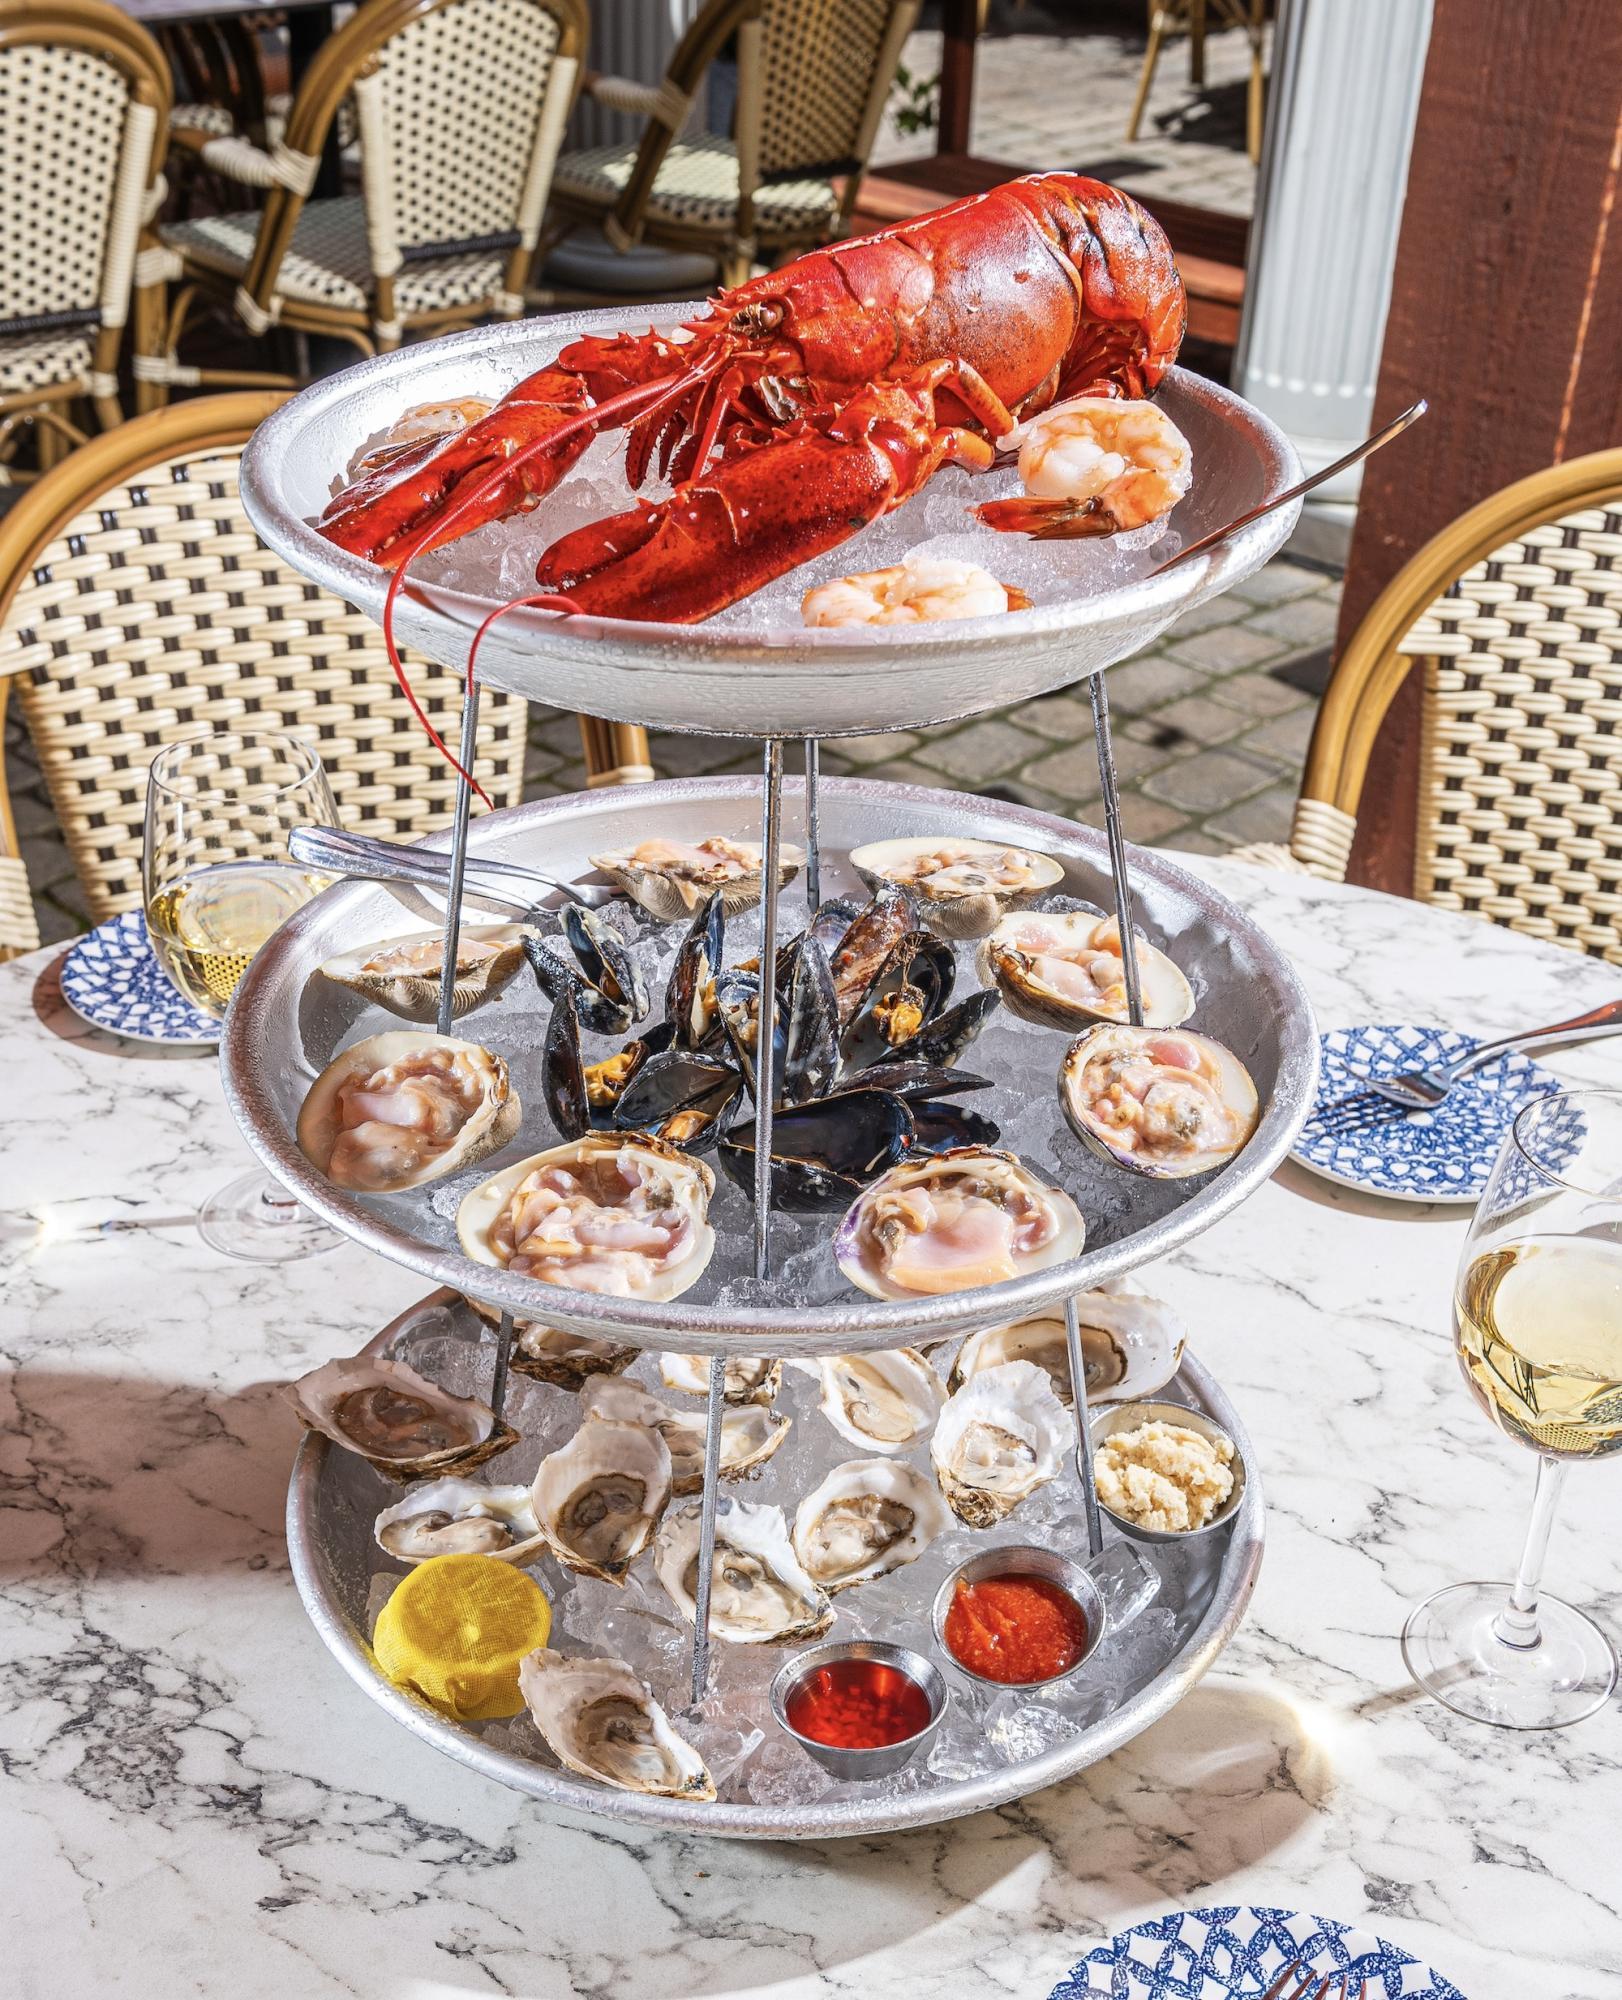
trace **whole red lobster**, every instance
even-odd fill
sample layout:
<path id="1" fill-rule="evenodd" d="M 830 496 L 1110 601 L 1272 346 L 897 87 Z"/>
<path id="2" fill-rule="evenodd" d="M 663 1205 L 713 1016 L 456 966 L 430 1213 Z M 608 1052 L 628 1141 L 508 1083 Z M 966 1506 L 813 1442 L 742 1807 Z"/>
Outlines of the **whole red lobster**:
<path id="1" fill-rule="evenodd" d="M 537 582 L 581 612 L 684 624 L 705 618 L 841 541 L 918 492 L 943 462 L 988 466 L 997 435 L 1061 397 L 1084 394 L 1146 395 L 1175 360 L 1186 322 L 1183 288 L 1162 230 L 1130 197 L 1100 182 L 1063 173 L 1027 177 L 869 236 L 805 255 L 718 298 L 680 333 L 581 337 L 462 432 L 401 449 L 329 504 L 319 527 L 336 544 L 393 570 L 487 521 L 532 507 L 559 482 L 600 428 L 626 426 L 628 483 L 640 487 L 653 463 L 675 483 L 669 497 L 565 534 L 539 558 Z"/>

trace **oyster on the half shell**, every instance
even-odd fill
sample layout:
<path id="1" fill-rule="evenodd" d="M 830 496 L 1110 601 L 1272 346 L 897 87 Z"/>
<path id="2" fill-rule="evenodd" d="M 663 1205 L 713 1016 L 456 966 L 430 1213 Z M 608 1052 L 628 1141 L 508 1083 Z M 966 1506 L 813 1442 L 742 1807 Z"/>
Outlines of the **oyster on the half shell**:
<path id="1" fill-rule="evenodd" d="M 1030 1494 L 1057 1474 L 1075 1437 L 1074 1423 L 1057 1398 L 1045 1370 L 1028 1361 L 1010 1361 L 975 1374 L 947 1401 L 931 1442 L 931 1457 L 941 1489 L 955 1514 L 972 1528 L 993 1526 Z"/>
<path id="2" fill-rule="evenodd" d="M 665 1439 L 653 1427 L 591 1414 L 569 1441 L 542 1459 L 529 1493 L 540 1531 L 559 1560 L 578 1573 L 620 1585 L 636 1556 L 647 1546 L 671 1493 L 672 1461 Z"/>
<path id="3" fill-rule="evenodd" d="M 1132 1400 L 1152 1396 L 1174 1377 L 1180 1365 L 1186 1336 L 1182 1322 L 1166 1304 L 1137 1292 L 1122 1281 L 1113 1281 L 1098 1289 L 1074 1295 L 1090 1402 Z M 1073 1400 L 1064 1312 L 1060 1310 L 970 1334 L 959 1350 L 948 1381 L 954 1392 L 975 1374 L 1013 1360 L 1028 1360 L 1046 1371 L 1060 1400 L 1068 1406 Z"/>
<path id="4" fill-rule="evenodd" d="M 716 1797 L 715 1785 L 700 1753 L 674 1730 L 665 1712 L 631 1668 L 617 1658 L 569 1657 L 546 1647 L 527 1654 L 519 1667 L 519 1689 L 536 1727 L 554 1754 L 570 1769 L 614 1787 L 648 1795 L 708 1802 Z"/>
<path id="5" fill-rule="evenodd" d="M 443 1554 L 484 1554 L 506 1562 L 528 1563 L 546 1545 L 533 1511 L 529 1489 L 522 1485 L 491 1486 L 455 1476 L 416 1483 L 404 1499 L 377 1514 L 373 1538 L 386 1553 L 413 1565 Z"/>
<path id="6" fill-rule="evenodd" d="M 829 1594 L 885 1574 L 915 1560 L 950 1523 L 948 1510 L 935 1486 L 913 1467 L 888 1458 L 852 1460 L 835 1467 L 797 1507 L 792 1538 L 794 1550 L 809 1577 Z"/>
<path id="7" fill-rule="evenodd" d="M 402 1362 L 367 1354 L 330 1361 L 286 1387 L 284 1392 L 302 1422 L 400 1482 L 471 1468 L 517 1443 L 518 1433 L 497 1419 L 488 1404 L 444 1390 Z"/>
<path id="8" fill-rule="evenodd" d="M 831 1625 L 835 1611 L 825 1592 L 805 1571 L 795 1553 L 781 1509 L 776 1506 L 753 1504 L 723 1494 L 718 1497 L 710 1605 L 710 1632 L 736 1644 L 786 1644 L 817 1637 Z M 685 1619 L 695 1623 L 700 1553 L 700 1508 L 691 1507 L 667 1514 L 656 1538 L 654 1567 L 659 1580 Z"/>
<path id="9" fill-rule="evenodd" d="M 510 1364 L 515 1371 L 565 1389 L 578 1390 L 593 1374 L 620 1375 L 636 1359 L 640 1349 L 535 1321 L 516 1318 Z M 464 1293 L 465 1300 L 485 1323 L 499 1329 L 501 1313 Z"/>
<path id="10" fill-rule="evenodd" d="M 724 1365 L 724 1400 L 730 1404 L 753 1403 L 769 1405 L 777 1394 L 782 1374 L 781 1362 L 761 1357 L 727 1356 Z M 665 1352 L 659 1356 L 661 1379 L 666 1387 L 685 1394 L 708 1396 L 710 1356 Z"/>
<path id="11" fill-rule="evenodd" d="M 859 1448 L 890 1454 L 903 1452 L 928 1435 L 946 1398 L 946 1389 L 934 1367 L 919 1350 L 907 1348 L 834 1355 L 794 1362 L 794 1367 L 821 1380 L 820 1409 L 836 1430 Z"/>
<path id="12" fill-rule="evenodd" d="M 444 940 L 442 932 L 430 931 L 380 941 L 330 958 L 317 967 L 322 976 L 406 1020 L 430 1024 L 437 1019 L 443 970 Z M 459 930 L 452 991 L 452 1013 L 457 1019 L 501 992 L 525 963 L 521 943 L 523 928 L 513 924 L 465 925 Z"/>
<path id="13" fill-rule="evenodd" d="M 1253 1135 L 1260 1117 L 1256 1086 L 1241 1062 L 1222 1044 L 1190 1031 L 1102 1024 L 1081 1033 L 1065 1053 L 1059 1076 L 1059 1099 L 1068 1122 L 1086 1145 L 1128 1170 L 1152 1178 L 1179 1178 L 1210 1171 L 1234 1157 Z"/>
<path id="14" fill-rule="evenodd" d="M 658 1430 L 671 1453 L 673 1492 L 680 1497 L 699 1491 L 703 1482 L 705 1422 L 703 1414 L 673 1409 L 636 1382 L 601 1375 L 586 1382 L 580 1393 L 583 1414 L 643 1424 Z M 792 1426 L 792 1417 L 765 1406 L 754 1403 L 724 1406 L 720 1445 L 721 1478 L 735 1480 L 749 1476 L 780 1447 Z"/>
<path id="15" fill-rule="evenodd" d="M 297 1141 L 307 1158 L 334 1184 L 363 1193 L 406 1190 L 469 1166 L 506 1145 L 518 1132 L 522 1109 L 504 1061 L 480 1045 L 420 1031 L 400 1030 L 366 1038 L 342 1052 L 321 1072 L 306 1095 L 297 1123 Z"/>

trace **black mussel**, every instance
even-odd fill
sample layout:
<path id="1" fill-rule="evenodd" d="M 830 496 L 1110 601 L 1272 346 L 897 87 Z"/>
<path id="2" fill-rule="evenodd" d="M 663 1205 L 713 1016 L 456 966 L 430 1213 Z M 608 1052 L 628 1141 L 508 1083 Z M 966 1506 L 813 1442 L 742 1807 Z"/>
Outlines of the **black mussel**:
<path id="1" fill-rule="evenodd" d="M 728 968 L 716 980 L 716 1002 L 726 1033 L 726 1040 L 752 1094 L 756 1087 L 757 1047 L 759 1032 L 759 983 L 757 973 L 740 968 Z M 774 1036 L 774 1057 L 772 1065 L 773 1096 L 781 1096 L 786 1025 L 785 989 L 780 989 Z"/>
<path id="2" fill-rule="evenodd" d="M 604 920 L 583 905 L 571 902 L 562 911 L 563 930 L 587 983 L 627 1012 L 628 1020 L 638 1020 L 650 1010 L 646 985 L 625 942 Z"/>
<path id="3" fill-rule="evenodd" d="M 592 1122 L 597 1128 L 605 1128 L 613 1123 L 612 1113 L 625 1088 L 651 1058 L 669 1048 L 674 1035 L 671 1022 L 663 1021 L 653 1025 L 610 1057 L 584 1065 L 584 1078 Z"/>
<path id="4" fill-rule="evenodd" d="M 714 1138 L 721 1117 L 743 1089 L 740 1071 L 727 1060 L 673 1047 L 646 1060 L 621 1093 L 612 1118 L 618 1128 L 645 1131 L 692 1150 L 700 1150 Z"/>
<path id="5" fill-rule="evenodd" d="M 583 1062 L 577 1008 L 573 989 L 565 984 L 555 996 L 543 1048 L 542 1068 L 543 1090 L 548 1113 L 559 1135 L 567 1141 L 584 1137 L 592 1122 Z"/>
<path id="6" fill-rule="evenodd" d="M 580 1025 L 595 1033 L 611 1036 L 626 1034 L 635 1017 L 629 1005 L 613 998 L 593 984 L 563 957 L 553 942 L 526 932 L 520 945 L 542 991 L 556 1004 L 561 993 L 568 990 L 573 996 Z"/>
<path id="7" fill-rule="evenodd" d="M 815 939 L 831 959 L 864 906 L 857 899 L 842 897 L 823 902 L 812 915 L 806 933 Z"/>
<path id="8" fill-rule="evenodd" d="M 787 1102 L 796 1104 L 825 1095 L 832 1087 L 840 1065 L 838 1010 L 828 959 L 821 944 L 808 933 L 800 939 L 786 999 L 782 1095 Z"/>
<path id="9" fill-rule="evenodd" d="M 847 1068 L 859 1069 L 873 1062 L 887 1059 L 908 1046 L 940 1015 L 949 997 L 957 970 L 951 946 L 923 931 L 909 931 L 893 946 L 845 1029 L 841 1045 Z"/>
<path id="10" fill-rule="evenodd" d="M 939 1014 L 897 1054 L 909 1061 L 918 1061 L 942 1067 L 951 1067 L 974 1040 L 1000 1004 L 1000 996 L 994 988 L 984 988 L 971 993 L 956 1005 Z"/>
<path id="11" fill-rule="evenodd" d="M 698 910 L 676 956 L 665 994 L 665 1016 L 673 1024 L 676 1046 L 684 1048 L 700 1047 L 715 1019 L 714 981 L 722 965 L 725 923 L 722 891 L 716 891 Z"/>
<path id="12" fill-rule="evenodd" d="M 910 895 L 897 885 L 885 883 L 860 911 L 831 955 L 831 969 L 843 1028 L 851 1022 L 898 942 L 916 926 L 916 908 Z"/>
<path id="13" fill-rule="evenodd" d="M 880 1062 L 852 1074 L 842 1086 L 847 1089 L 871 1089 L 888 1091 L 912 1103 L 990 1088 L 993 1079 L 920 1060 L 907 1059 Z"/>
<path id="14" fill-rule="evenodd" d="M 847 1207 L 862 1187 L 899 1161 L 910 1145 L 914 1118 L 902 1100 L 885 1092 L 857 1091 L 813 1103 L 784 1108 L 774 1116 L 772 1140 L 772 1206 L 787 1210 L 808 1211 Z M 720 1136 L 717 1157 L 724 1171 L 736 1184 L 751 1192 L 754 1186 L 755 1126 L 752 1119 L 736 1122 Z"/>
<path id="15" fill-rule="evenodd" d="M 959 1148 L 996 1148 L 1000 1141 L 1000 1127 L 988 1117 L 955 1104 L 932 1101 L 915 1102 L 910 1106 L 915 1126 L 909 1150 L 915 1153 L 943 1153 Z"/>

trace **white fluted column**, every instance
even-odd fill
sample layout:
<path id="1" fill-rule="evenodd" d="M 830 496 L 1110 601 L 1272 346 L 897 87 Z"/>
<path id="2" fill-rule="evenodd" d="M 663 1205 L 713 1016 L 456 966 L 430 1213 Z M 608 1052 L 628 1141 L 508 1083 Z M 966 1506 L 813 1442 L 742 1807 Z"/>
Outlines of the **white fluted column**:
<path id="1" fill-rule="evenodd" d="M 1432 0 L 1280 0 L 1270 85 L 1271 96 L 1234 374 L 1235 387 L 1289 432 L 1309 472 L 1332 462 L 1369 430 L 1432 13 Z M 1358 468 L 1321 490 L 1318 524 L 1331 530 L 1323 554 L 1347 528 L 1360 477 Z"/>

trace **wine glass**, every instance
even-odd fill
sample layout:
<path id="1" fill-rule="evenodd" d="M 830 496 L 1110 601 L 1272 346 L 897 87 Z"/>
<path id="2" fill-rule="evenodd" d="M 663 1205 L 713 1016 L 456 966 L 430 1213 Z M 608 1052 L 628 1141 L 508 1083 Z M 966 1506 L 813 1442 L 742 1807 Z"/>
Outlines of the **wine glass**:
<path id="1" fill-rule="evenodd" d="M 172 982 L 192 1005 L 220 1019 L 254 954 L 287 917 L 327 885 L 327 878 L 295 865 L 288 852 L 288 834 L 299 825 L 336 823 L 336 808 L 318 756 L 305 742 L 283 732 L 228 731 L 168 745 L 151 762 L 146 798 L 143 885 L 147 928 L 154 949 Z M 209 1198 L 198 1215 L 199 1233 L 212 1248 L 247 1261 L 283 1262 L 333 1248 L 344 1239 L 311 1216 L 267 1174 L 258 1170 L 238 1178 Z"/>
<path id="2" fill-rule="evenodd" d="M 1445 1705 L 1474 1719 L 1516 1729 L 1557 1728 L 1580 1720 L 1604 1706 L 1618 1682 L 1618 1656 L 1609 1639 L 1587 1615 L 1540 1591 L 1543 1564 L 1568 1464 L 1622 1450 L 1622 1091 L 1582 1090 L 1539 1097 L 1521 1111 L 1500 1150 L 1471 1226 L 1455 1282 L 1453 1316 L 1456 1351 L 1468 1385 L 1497 1427 L 1539 1455 L 1531 1522 L 1514 1584 L 1471 1582 L 1446 1586 L 1412 1611 L 1403 1632 L 1403 1656 L 1416 1681 Z"/>

